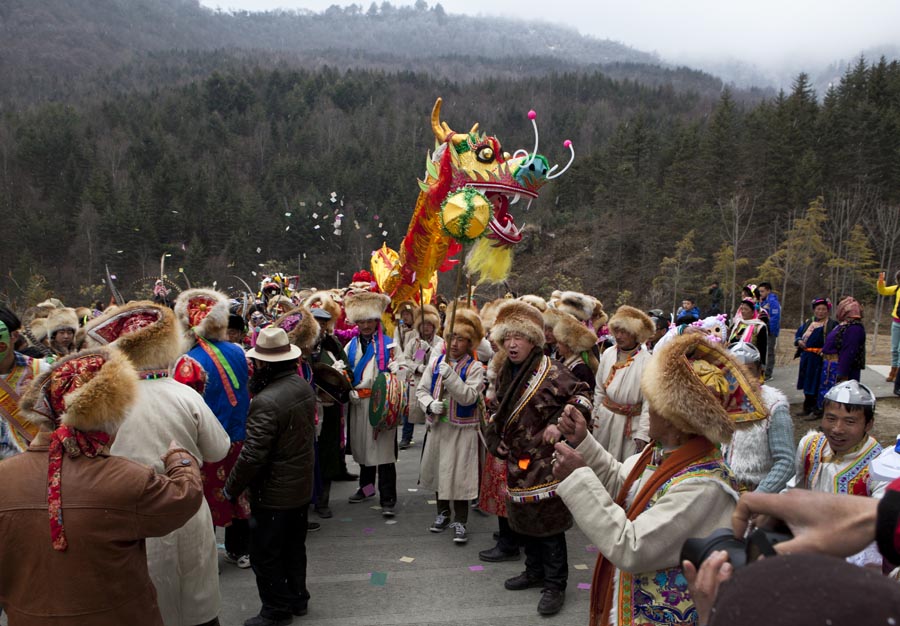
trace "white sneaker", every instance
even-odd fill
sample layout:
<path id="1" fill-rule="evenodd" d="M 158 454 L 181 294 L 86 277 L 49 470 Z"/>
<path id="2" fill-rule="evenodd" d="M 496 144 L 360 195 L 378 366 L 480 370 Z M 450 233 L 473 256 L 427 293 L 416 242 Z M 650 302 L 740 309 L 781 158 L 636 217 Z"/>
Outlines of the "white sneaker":
<path id="1" fill-rule="evenodd" d="M 437 515 L 433 524 L 429 529 L 430 532 L 435 533 L 439 533 L 444 531 L 450 524 L 450 511 L 442 511 Z"/>
<path id="2" fill-rule="evenodd" d="M 246 569 L 251 567 L 251 564 L 249 555 L 241 555 L 237 560 L 236 565 L 241 569 Z"/>
<path id="3" fill-rule="evenodd" d="M 462 523 L 458 522 L 454 522 L 449 525 L 454 530 L 454 537 L 453 539 L 454 543 L 462 544 L 467 543 L 468 539 L 467 535 L 466 528 Z"/>

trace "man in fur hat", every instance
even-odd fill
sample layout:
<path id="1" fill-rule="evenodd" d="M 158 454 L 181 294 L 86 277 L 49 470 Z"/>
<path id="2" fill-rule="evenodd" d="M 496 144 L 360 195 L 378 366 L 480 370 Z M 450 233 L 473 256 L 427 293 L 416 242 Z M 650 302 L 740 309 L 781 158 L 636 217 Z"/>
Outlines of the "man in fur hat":
<path id="1" fill-rule="evenodd" d="M 468 541 L 466 529 L 470 501 L 478 497 L 479 438 L 478 430 L 484 418 L 482 397 L 484 380 L 484 367 L 471 354 L 483 337 L 483 328 L 477 314 L 469 309 L 461 309 L 456 312 L 452 327 L 444 330 L 449 344 L 446 354 L 433 354 L 417 385 L 415 401 L 427 416 L 428 431 L 422 458 L 420 481 L 424 489 L 436 491 L 437 516 L 429 531 L 437 533 L 451 527 L 454 532 L 453 542 L 463 544 Z M 450 513 L 451 504 L 454 512 L 452 524 Z"/>
<path id="2" fill-rule="evenodd" d="M 216 463 L 208 463 L 204 466 L 205 490 L 215 525 L 225 527 L 226 561 L 244 568 L 249 567 L 249 505 L 241 493 L 235 505 L 222 496 L 224 482 L 239 455 L 246 436 L 245 424 L 250 401 L 248 380 L 249 371 L 244 351 L 239 345 L 226 341 L 229 312 L 228 298 L 220 292 L 209 289 L 190 289 L 179 294 L 175 304 L 175 313 L 188 340 L 190 349 L 174 366 L 174 379 L 198 391 L 227 433 L 231 443 L 225 458 Z"/>
<path id="3" fill-rule="evenodd" d="M 403 353 L 414 328 L 414 320 L 416 305 L 414 301 L 408 300 L 399 304 L 396 310 L 395 315 L 396 324 L 393 339 L 398 351 Z"/>
<path id="4" fill-rule="evenodd" d="M 412 332 L 409 337 L 401 359 L 397 360 L 400 374 L 406 376 L 409 387 L 409 397 L 415 400 L 420 379 L 432 357 L 442 353 L 445 345 L 443 338 L 437 334 L 440 324 L 440 314 L 433 305 L 416 306 Z M 426 412 L 416 401 L 410 401 L 407 413 L 404 417 L 400 445 L 400 449 L 407 449 L 413 444 L 414 425 L 426 423 Z"/>
<path id="5" fill-rule="evenodd" d="M 136 626 L 163 626 L 145 552 L 145 539 L 169 534 L 193 518 L 203 500 L 198 461 L 174 441 L 164 449 L 156 471 L 110 452 L 110 440 L 133 418 L 128 410 L 138 398 L 136 373 L 128 358 L 113 348 L 104 347 L 67 356 L 37 378 L 20 403 L 24 415 L 41 429 L 25 453 L 0 463 L 0 527 L 0 601 L 12 625 L 63 624 L 67 626 L 123 625 Z"/>
<path id="6" fill-rule="evenodd" d="M 595 378 L 599 363 L 593 352 L 597 342 L 596 334 L 573 316 L 557 309 L 550 308 L 544 314 L 545 336 L 554 336 L 559 360 L 580 380 L 588 384 L 592 396 L 594 391 L 596 382 Z"/>
<path id="7" fill-rule="evenodd" d="M 577 380 L 568 369 L 543 354 L 544 321 L 540 311 L 526 303 L 513 300 L 500 305 L 491 333 L 492 339 L 504 349 L 495 356 L 497 371 L 494 387 L 498 405 L 484 434 L 490 453 L 507 461 L 507 514 L 512 530 L 522 535 L 526 555 L 525 572 L 504 582 L 508 590 L 522 590 L 534 587 L 543 587 L 538 612 L 544 615 L 556 614 L 563 607 L 568 574 L 567 550 L 564 532 L 572 526 L 572 516 L 556 492 L 558 481 L 552 474 L 551 456 L 558 432 L 554 426 L 562 413 L 576 412 L 588 419 L 592 410 L 587 385 Z"/>
<path id="8" fill-rule="evenodd" d="M 346 346 L 349 366 L 353 373 L 353 389 L 350 393 L 349 417 L 353 457 L 360 466 L 359 488 L 349 499 L 349 503 L 359 503 L 374 495 L 376 478 L 383 517 L 394 517 L 397 498 L 396 477 L 397 442 L 395 429 L 382 432 L 376 438 L 374 429 L 369 420 L 371 389 L 379 373 L 388 372 L 393 353 L 393 342 L 384 335 L 380 318 L 390 303 L 390 298 L 383 294 L 367 291 L 349 292 L 343 301 L 348 321 L 356 324 L 359 332 Z"/>
<path id="9" fill-rule="evenodd" d="M 649 434 L 654 443 L 622 463 L 590 436 L 585 421 L 577 414 L 563 414 L 559 426 L 567 441 L 556 445 L 554 476 L 561 481 L 557 491 L 583 531 L 600 550 L 591 590 L 590 626 L 617 624 L 694 624 L 696 611 L 681 568 L 680 551 L 686 538 L 706 536 L 719 527 L 729 527 L 738 495 L 737 484 L 716 445 L 729 441 L 734 429 L 730 411 L 736 407 L 742 410 L 745 393 L 753 391 L 741 382 L 747 379 L 739 363 L 719 345 L 708 342 L 699 334 L 676 337 L 648 362 L 641 384 L 650 406 Z"/>
<path id="10" fill-rule="evenodd" d="M 649 423 L 648 406 L 641 388 L 642 373 L 651 359 L 651 355 L 645 344 L 654 332 L 654 325 L 648 315 L 633 307 L 622 305 L 609 321 L 608 326 L 616 341 L 615 347 L 607 350 L 601 355 L 596 375 L 594 402 L 595 435 L 601 446 L 620 461 L 643 449 L 649 439 Z"/>
<path id="11" fill-rule="evenodd" d="M 138 382 L 133 405 L 112 446 L 113 453 L 152 467 L 160 474 L 164 468 L 159 458 L 173 439 L 179 441 L 190 453 L 207 467 L 225 458 L 230 446 L 229 437 L 201 396 L 193 390 L 169 377 L 171 368 L 182 352 L 182 332 L 173 313 L 168 307 L 148 301 L 137 301 L 117 308 L 89 323 L 85 328 L 85 346 L 113 345 L 125 354 L 137 370 Z M 203 485 L 208 497 L 186 524 L 166 537 L 147 541 L 148 570 L 156 588 L 160 611 L 167 626 L 193 626 L 201 624 L 216 624 L 220 606 L 218 579 L 218 556 L 213 522 L 220 521 L 211 514 L 211 509 L 220 509 L 224 499 L 209 492 L 210 481 Z M 228 523 L 232 519 L 228 508 Z"/>

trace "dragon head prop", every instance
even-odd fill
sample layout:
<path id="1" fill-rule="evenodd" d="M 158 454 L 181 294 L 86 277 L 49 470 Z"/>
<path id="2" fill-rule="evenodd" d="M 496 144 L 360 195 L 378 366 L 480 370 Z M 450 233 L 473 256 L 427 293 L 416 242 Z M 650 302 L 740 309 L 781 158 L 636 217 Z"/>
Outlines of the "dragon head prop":
<path id="1" fill-rule="evenodd" d="M 513 246 L 522 240 L 522 230 L 516 223 L 509 209 L 523 198 L 530 200 L 537 198 L 543 186 L 566 171 L 574 159 L 574 150 L 570 141 L 563 143 L 570 151 L 570 161 L 559 173 L 556 166 L 550 167 L 546 158 L 538 153 L 538 132 L 534 110 L 527 114 L 534 128 L 535 140 L 533 150 L 518 149 L 511 154 L 505 151 L 497 137 L 480 132 L 476 122 L 467 133 L 457 132 L 440 119 L 442 99 L 438 98 L 432 111 L 431 124 L 437 147 L 426 159 L 426 177 L 419 182 L 420 194 L 405 238 L 398 254 L 384 247 L 373 254 L 372 267 L 382 289 L 398 302 L 408 299 L 418 300 L 420 288 L 432 292 L 436 286 L 435 271 L 446 271 L 458 262 L 452 259 L 466 243 L 475 242 L 467 260 L 468 272 L 479 276 L 479 281 L 499 282 L 507 278 L 511 264 Z"/>

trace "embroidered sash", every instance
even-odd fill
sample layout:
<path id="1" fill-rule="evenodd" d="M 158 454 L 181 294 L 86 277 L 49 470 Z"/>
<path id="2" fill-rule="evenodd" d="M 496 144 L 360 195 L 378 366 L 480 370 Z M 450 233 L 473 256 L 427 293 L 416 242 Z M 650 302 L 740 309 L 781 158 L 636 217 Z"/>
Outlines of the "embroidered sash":
<path id="1" fill-rule="evenodd" d="M 31 371 L 32 375 L 36 373 L 38 365 L 37 360 L 33 360 L 27 365 L 23 366 L 15 365 L 6 380 L 0 378 L 0 415 L 10 426 L 10 431 L 17 446 L 24 451 L 29 445 L 38 431 L 38 427 L 26 421 L 20 417 L 19 401 L 20 397 L 15 390 L 21 378 Z"/>
<path id="2" fill-rule="evenodd" d="M 476 413 L 478 402 L 468 405 L 461 405 L 450 395 L 447 414 L 449 423 L 460 426 L 472 426 L 480 424 L 480 420 Z M 431 396 L 436 399 L 440 398 L 443 387 L 443 380 L 439 373 L 439 366 L 446 356 L 442 354 L 436 360 L 432 372 L 432 381 L 430 389 Z M 467 355 L 464 359 L 457 362 L 454 369 L 464 383 L 465 382 L 468 371 L 474 360 L 471 356 Z M 432 424 L 434 416 L 429 415 L 425 418 L 427 423 Z"/>

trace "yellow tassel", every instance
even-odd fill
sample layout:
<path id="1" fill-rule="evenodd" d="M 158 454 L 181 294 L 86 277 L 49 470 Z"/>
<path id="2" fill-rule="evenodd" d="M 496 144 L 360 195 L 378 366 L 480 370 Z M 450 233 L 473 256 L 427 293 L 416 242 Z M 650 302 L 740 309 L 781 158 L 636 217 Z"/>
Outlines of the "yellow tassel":
<path id="1" fill-rule="evenodd" d="M 500 283 L 507 279 L 511 268 L 513 252 L 509 246 L 493 247 L 494 240 L 481 237 L 474 245 L 466 260 L 467 273 L 479 275 L 478 284 L 486 282 L 491 283 Z"/>

